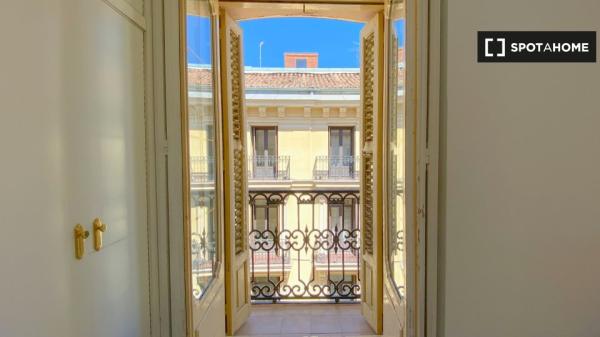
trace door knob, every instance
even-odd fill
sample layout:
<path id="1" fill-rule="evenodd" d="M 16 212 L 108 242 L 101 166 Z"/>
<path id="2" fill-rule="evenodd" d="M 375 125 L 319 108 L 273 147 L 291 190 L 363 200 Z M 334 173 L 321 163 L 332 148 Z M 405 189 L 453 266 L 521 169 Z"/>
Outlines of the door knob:
<path id="1" fill-rule="evenodd" d="M 85 252 L 85 241 L 89 236 L 89 231 L 85 230 L 85 229 L 81 224 L 77 224 L 74 229 L 75 254 L 76 258 L 78 260 L 82 259 Z"/>
<path id="2" fill-rule="evenodd" d="M 106 224 L 102 223 L 102 221 L 98 218 L 97 218 L 93 221 L 94 243 L 94 248 L 97 252 L 98 251 L 102 248 L 103 242 L 103 233 L 105 232 L 106 228 Z"/>

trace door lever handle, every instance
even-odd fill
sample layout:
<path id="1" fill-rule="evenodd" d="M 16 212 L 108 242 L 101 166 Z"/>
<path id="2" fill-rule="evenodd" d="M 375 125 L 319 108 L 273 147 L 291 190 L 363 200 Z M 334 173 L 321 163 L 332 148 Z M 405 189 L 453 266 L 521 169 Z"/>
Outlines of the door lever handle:
<path id="1" fill-rule="evenodd" d="M 77 224 L 74 229 L 75 252 L 76 259 L 80 260 L 81 259 L 82 259 L 85 252 L 85 241 L 89 236 L 89 231 L 85 230 L 85 229 L 81 224 Z"/>
<path id="2" fill-rule="evenodd" d="M 99 218 L 95 218 L 93 222 L 94 242 L 94 248 L 97 252 L 98 251 L 102 248 L 103 242 L 103 234 L 106 230 L 106 224 L 102 223 L 102 222 Z"/>

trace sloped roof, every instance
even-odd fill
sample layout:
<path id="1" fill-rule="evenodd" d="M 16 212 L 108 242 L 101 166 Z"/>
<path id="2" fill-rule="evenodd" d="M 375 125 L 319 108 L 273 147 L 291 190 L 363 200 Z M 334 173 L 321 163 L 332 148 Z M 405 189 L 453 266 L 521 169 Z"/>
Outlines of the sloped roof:
<path id="1" fill-rule="evenodd" d="M 265 68 L 258 70 L 258 68 L 247 68 L 245 72 L 245 89 L 292 89 L 316 90 L 320 89 L 339 90 L 358 90 L 360 87 L 360 74 L 358 69 L 327 69 L 323 68 L 309 69 L 283 68 Z M 191 89 L 198 89 L 209 86 L 212 82 L 212 77 L 210 69 L 205 67 L 190 67 L 188 70 L 188 79 Z M 398 72 L 399 80 L 402 82 L 403 70 L 401 67 Z"/>
<path id="2" fill-rule="evenodd" d="M 257 70 L 245 70 L 245 89 L 358 89 L 360 85 L 360 75 L 358 69 L 350 69 L 342 70 L 338 69 L 332 70 L 325 69 L 311 70 L 284 68 L 277 69 Z M 190 67 L 188 71 L 188 80 L 191 87 L 201 87 L 209 85 L 212 80 L 210 69 L 202 67 Z"/>
<path id="3" fill-rule="evenodd" d="M 247 71 L 245 75 L 245 87 L 248 89 L 358 89 L 360 85 L 360 75 L 358 70 L 354 71 L 351 69 L 344 71 L 337 70 L 331 71 L 324 70 L 316 71 L 294 70 L 287 68 L 277 71 Z"/>

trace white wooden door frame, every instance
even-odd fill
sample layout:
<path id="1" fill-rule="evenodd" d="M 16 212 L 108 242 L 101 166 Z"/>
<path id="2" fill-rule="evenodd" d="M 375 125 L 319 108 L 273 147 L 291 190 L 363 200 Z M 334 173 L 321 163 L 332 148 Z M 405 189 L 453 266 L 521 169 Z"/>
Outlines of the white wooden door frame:
<path id="1" fill-rule="evenodd" d="M 167 183 L 167 175 L 169 171 L 181 172 L 181 142 L 174 142 L 168 145 L 167 134 L 177 140 L 181 139 L 180 130 L 173 130 L 173 126 L 180 126 L 179 114 L 170 114 L 166 111 L 180 111 L 179 90 L 179 70 L 168 65 L 178 64 L 179 54 L 178 27 L 178 6 L 177 1 L 149 0 L 144 7 L 144 14 L 147 26 L 145 36 L 146 46 L 145 55 L 147 124 L 148 192 L 148 201 L 151 325 L 152 336 L 185 336 L 185 313 L 171 310 L 176 307 L 184 308 L 185 289 L 181 286 L 172 286 L 178 274 L 183 284 L 183 254 L 174 254 L 170 236 L 181 237 L 167 225 L 173 221 L 181 221 L 181 215 L 169 214 L 169 205 L 176 207 L 181 204 L 182 186 L 172 186 Z M 426 238 L 426 243 L 420 246 L 422 272 L 421 276 L 423 291 L 420 300 L 426 305 L 418 316 L 417 331 L 419 337 L 435 337 L 437 332 L 438 225 L 439 120 L 441 63 L 440 51 L 441 47 L 441 0 L 418 1 L 418 45 L 427 52 L 419 57 L 429 61 L 423 65 L 421 77 L 427 81 L 420 81 L 428 94 L 422 97 L 428 116 L 428 143 L 421 149 L 428 161 L 427 208 L 424 199 L 419 202 L 426 211 L 427 224 L 420 222 L 419 232 Z M 183 241 L 179 247 L 183 250 Z"/>
<path id="2" fill-rule="evenodd" d="M 440 52 L 441 35 L 440 28 L 440 0 L 428 0 L 424 1 L 406 0 L 406 19 L 406 54 L 407 76 L 406 83 L 415 87 L 406 89 L 407 124 L 415 122 L 417 137 L 415 147 L 408 150 L 407 157 L 416 160 L 415 173 L 408 172 L 412 169 L 407 168 L 407 175 L 416 173 L 417 180 L 413 186 L 407 189 L 416 189 L 417 200 L 407 199 L 407 213 L 412 209 L 417 210 L 414 215 L 407 214 L 407 219 L 416 218 L 416 240 L 407 243 L 408 261 L 416 261 L 416 266 L 408 266 L 407 293 L 407 308 L 406 337 L 437 337 L 437 318 L 438 229 L 439 120 Z M 390 293 L 395 293 L 387 277 L 386 287 Z M 407 237 L 411 235 L 412 223 L 407 223 Z M 398 311 L 401 307 L 400 302 L 392 300 L 393 305 Z M 409 108 L 415 109 L 416 121 L 412 115 L 408 115 Z M 389 9 L 390 1 L 386 0 L 386 14 Z M 387 30 L 391 22 L 385 22 Z"/>
<path id="3" fill-rule="evenodd" d="M 426 269 L 427 275 L 425 287 L 427 295 L 425 299 L 426 313 L 425 312 L 426 322 L 424 336 L 436 337 L 438 333 L 438 273 L 439 267 L 438 262 L 439 250 L 438 252 L 439 219 L 438 215 L 439 209 L 439 177 L 440 173 L 439 166 L 440 159 L 439 155 L 440 139 L 440 112 L 441 58 L 441 0 L 428 0 L 428 13 L 426 22 L 428 29 L 428 113 L 427 126 L 428 130 L 427 153 L 428 162 L 427 179 L 427 197 L 426 212 L 427 216 L 426 247 L 427 251 L 426 258 Z"/>
<path id="4" fill-rule="evenodd" d="M 418 247 L 418 289 L 422 289 L 418 294 L 417 306 L 416 337 L 437 337 L 438 285 L 438 215 L 439 143 L 440 69 L 441 18 L 440 14 L 441 6 L 441 0 L 418 1 L 415 6 L 417 23 L 416 27 L 418 86 L 417 103 L 418 109 L 418 131 L 419 135 L 417 152 L 418 178 Z"/>
<path id="5" fill-rule="evenodd" d="M 150 271 L 152 336 L 169 337 L 178 337 L 191 336 L 194 328 L 188 318 L 188 305 L 186 299 L 185 245 L 183 227 L 176 225 L 184 222 L 184 195 L 182 129 L 181 111 L 182 107 L 182 89 L 186 84 L 182 82 L 182 76 L 180 47 L 183 9 L 178 1 L 151 0 L 146 7 L 151 14 L 151 36 L 152 48 L 147 51 L 147 74 L 154 82 L 151 89 L 153 96 L 147 99 L 147 104 L 152 104 L 155 112 L 152 119 L 147 121 L 147 128 L 154 141 L 149 157 L 154 158 L 148 169 L 155 179 L 149 179 L 149 207 L 153 210 L 151 216 L 153 223 L 150 229 Z M 224 269 L 220 267 L 215 279 L 199 303 L 200 307 L 208 307 L 217 296 L 219 292 L 223 292 Z M 222 177 L 217 176 L 217 198 L 221 197 Z M 214 67 L 218 70 L 218 51 L 213 50 Z M 218 201 L 219 226 L 222 226 L 222 206 Z M 217 29 L 213 30 L 214 48 L 218 48 Z M 215 87 L 215 101 L 219 100 L 219 84 L 217 79 Z M 222 152 L 218 141 L 215 155 L 220 156 Z M 216 129 L 220 130 L 220 117 L 216 117 Z M 218 6 L 217 1 L 210 1 L 214 9 Z M 220 137 L 219 130 L 214 137 Z M 217 12 L 212 14 L 215 21 Z M 220 109 L 217 103 L 214 109 Z M 220 168 L 215 172 L 221 172 Z"/>

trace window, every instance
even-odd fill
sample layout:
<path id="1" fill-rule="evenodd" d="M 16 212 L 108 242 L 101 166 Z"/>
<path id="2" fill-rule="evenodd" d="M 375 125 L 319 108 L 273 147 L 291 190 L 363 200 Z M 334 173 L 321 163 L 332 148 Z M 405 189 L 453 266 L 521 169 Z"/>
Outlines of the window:
<path id="1" fill-rule="evenodd" d="M 336 156 L 342 157 L 345 156 L 352 156 L 354 152 L 353 146 L 354 144 L 353 133 L 354 135 L 354 127 L 330 127 L 329 132 L 329 157 Z"/>
<path id="2" fill-rule="evenodd" d="M 301 58 L 297 59 L 296 60 L 296 68 L 307 68 L 307 59 Z"/>
<path id="3" fill-rule="evenodd" d="M 199 301 L 207 291 L 216 275 L 216 270 L 220 256 L 217 203 L 215 174 L 216 170 L 215 155 L 216 151 L 215 140 L 214 68 L 212 56 L 213 22 L 211 18 L 212 9 L 209 0 L 185 0 L 188 4 L 187 8 L 194 8 L 194 12 L 186 16 L 186 44 L 181 47 L 195 51 L 187 55 L 187 60 L 184 71 L 197 76 L 189 76 L 186 88 L 188 105 L 182 108 L 182 119 L 187 123 L 187 130 L 182 130 L 186 136 L 182 148 L 188 151 L 186 155 L 189 173 L 189 180 L 184 188 L 189 192 L 187 201 L 189 208 L 185 211 L 190 223 L 185 223 L 187 244 L 185 249 L 186 259 L 186 291 L 193 301 Z M 195 83 L 193 78 L 204 78 L 203 83 Z M 193 308 L 200 307 L 194 304 Z M 192 313 L 192 317 L 197 317 Z"/>
<path id="4" fill-rule="evenodd" d="M 336 227 L 338 231 L 345 230 L 351 231 L 356 228 L 356 222 L 357 224 L 355 208 L 356 206 L 355 199 L 345 199 L 343 204 L 330 204 L 328 208 L 329 208 L 329 228 L 335 232 Z"/>
<path id="5" fill-rule="evenodd" d="M 329 132 L 329 155 L 328 159 L 329 177 L 337 178 L 354 177 L 354 127 L 330 127 Z"/>
<path id="6" fill-rule="evenodd" d="M 254 152 L 255 156 L 277 156 L 277 127 L 273 126 L 271 127 L 253 127 L 253 136 Z"/>
<path id="7" fill-rule="evenodd" d="M 406 249 L 405 244 L 406 212 L 406 194 L 405 190 L 406 166 L 406 134 L 404 121 L 405 117 L 404 98 L 404 89 L 403 85 L 405 77 L 403 55 L 404 48 L 403 33 L 405 29 L 405 14 L 404 7 L 401 1 L 392 1 L 392 16 L 390 22 L 389 37 L 390 41 L 389 62 L 389 94 L 387 136 L 388 151 L 386 155 L 388 160 L 387 164 L 389 184 L 386 199 L 388 219 L 387 228 L 388 251 L 387 252 L 390 275 L 400 296 L 405 296 L 406 278 Z"/>
<path id="8" fill-rule="evenodd" d="M 278 160 L 277 151 L 277 127 L 273 126 L 271 127 L 253 127 L 252 130 L 253 136 L 254 156 L 252 162 L 253 178 L 272 178 L 276 177 Z"/>
<path id="9" fill-rule="evenodd" d="M 252 229 L 262 232 L 267 231 L 267 230 L 276 235 L 279 230 L 279 204 L 268 204 L 266 199 L 262 198 L 256 198 L 253 204 L 254 221 Z"/>

